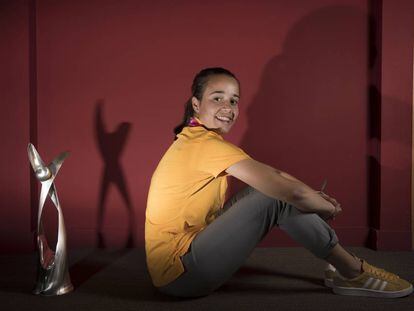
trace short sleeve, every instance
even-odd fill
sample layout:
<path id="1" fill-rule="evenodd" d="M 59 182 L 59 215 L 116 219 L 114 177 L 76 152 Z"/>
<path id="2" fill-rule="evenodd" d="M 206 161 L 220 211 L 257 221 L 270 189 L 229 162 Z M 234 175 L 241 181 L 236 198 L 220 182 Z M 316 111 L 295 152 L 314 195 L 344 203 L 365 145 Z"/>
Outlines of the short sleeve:
<path id="1" fill-rule="evenodd" d="M 215 137 L 211 137 L 202 143 L 202 147 L 200 149 L 200 153 L 198 157 L 198 165 L 200 170 L 208 173 L 214 176 L 215 178 L 222 172 L 232 165 L 242 160 L 251 158 L 247 153 L 240 148 L 229 142 Z"/>

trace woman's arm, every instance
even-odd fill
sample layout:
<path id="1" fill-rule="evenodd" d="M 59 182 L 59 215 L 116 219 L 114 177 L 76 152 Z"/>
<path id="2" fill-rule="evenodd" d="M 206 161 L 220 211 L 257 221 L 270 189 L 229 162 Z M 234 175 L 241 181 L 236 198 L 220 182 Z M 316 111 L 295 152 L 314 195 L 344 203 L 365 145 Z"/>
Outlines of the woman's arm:
<path id="1" fill-rule="evenodd" d="M 331 197 L 325 193 L 321 191 L 317 191 L 316 193 L 319 195 L 324 199 L 328 201 L 334 205 L 335 209 L 334 213 L 330 215 L 325 215 L 324 219 L 334 218 L 336 215 L 342 212 L 341 204 L 338 203 L 337 200 Z M 303 190 L 304 192 L 302 196 L 307 196 L 311 195 L 312 197 L 315 192 L 316 191 L 314 190 L 299 180 L 285 172 L 279 171 L 283 177 L 299 182 L 304 186 Z"/>
<path id="2" fill-rule="evenodd" d="M 302 185 L 304 189 L 306 189 L 310 191 L 316 191 L 314 190 L 310 187 L 301 181 L 297 179 L 293 176 L 288 174 L 288 173 L 281 171 L 280 170 L 280 174 L 284 177 L 291 180 L 298 182 Z"/>
<path id="3" fill-rule="evenodd" d="M 325 219 L 329 218 L 336 210 L 334 205 L 322 197 L 313 189 L 297 179 L 290 175 L 253 159 L 245 159 L 234 164 L 227 169 L 226 172 L 258 190 L 263 193 L 269 196 L 286 202 L 294 206 L 304 212 L 314 212 L 319 214 Z"/>

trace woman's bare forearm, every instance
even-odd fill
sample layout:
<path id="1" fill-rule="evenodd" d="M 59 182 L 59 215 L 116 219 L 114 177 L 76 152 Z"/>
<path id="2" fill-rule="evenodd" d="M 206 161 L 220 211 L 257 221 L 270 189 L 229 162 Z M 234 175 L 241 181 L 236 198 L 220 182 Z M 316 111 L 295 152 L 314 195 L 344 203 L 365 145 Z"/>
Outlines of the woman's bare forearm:
<path id="1" fill-rule="evenodd" d="M 322 197 L 312 188 L 296 178 L 283 171 L 278 172 L 285 178 L 298 182 L 301 186 L 301 190 L 295 200 L 294 205 L 295 207 L 304 212 L 313 212 L 317 213 L 328 214 L 334 211 L 335 209 L 334 205 L 329 202 Z"/>
<path id="2" fill-rule="evenodd" d="M 314 190 L 299 180 L 290 175 L 261 162 L 251 159 L 245 159 L 234 164 L 227 169 L 226 172 L 253 187 L 264 194 L 291 204 L 301 211 L 306 212 L 313 212 L 324 215 L 329 215 L 335 211 L 335 206 L 333 205 Z"/>
<path id="3" fill-rule="evenodd" d="M 304 183 L 293 176 L 287 173 L 282 171 L 278 171 L 283 177 L 300 183 L 303 187 L 304 188 L 311 191 L 315 191 L 313 189 Z"/>

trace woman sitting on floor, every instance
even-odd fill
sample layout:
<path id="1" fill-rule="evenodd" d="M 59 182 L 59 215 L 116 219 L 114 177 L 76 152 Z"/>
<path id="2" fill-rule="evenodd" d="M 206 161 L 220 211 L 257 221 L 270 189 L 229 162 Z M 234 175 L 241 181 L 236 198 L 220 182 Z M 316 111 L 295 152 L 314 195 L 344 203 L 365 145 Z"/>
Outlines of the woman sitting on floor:
<path id="1" fill-rule="evenodd" d="M 289 174 L 255 160 L 240 148 L 224 140 L 222 135 L 228 133 L 238 118 L 239 82 L 231 72 L 222 68 L 208 68 L 199 72 L 193 80 L 192 95 L 186 105 L 183 123 L 175 129 L 175 139 L 160 161 L 152 177 L 147 202 L 145 229 L 147 264 L 154 286 L 163 293 L 178 297 L 196 297 L 208 295 L 225 283 L 243 264 L 261 240 L 276 226 L 283 230 L 317 257 L 326 261 L 336 268 L 336 273 L 325 279 L 325 284 L 333 288 L 333 292 L 337 294 L 395 298 L 411 294 L 414 286 L 396 275 L 378 268 L 348 252 L 339 244 L 336 234 L 326 222 L 340 213 L 342 209 L 336 200 L 320 191 L 316 191 Z M 234 176 L 248 185 L 223 204 L 227 187 L 227 175 Z"/>

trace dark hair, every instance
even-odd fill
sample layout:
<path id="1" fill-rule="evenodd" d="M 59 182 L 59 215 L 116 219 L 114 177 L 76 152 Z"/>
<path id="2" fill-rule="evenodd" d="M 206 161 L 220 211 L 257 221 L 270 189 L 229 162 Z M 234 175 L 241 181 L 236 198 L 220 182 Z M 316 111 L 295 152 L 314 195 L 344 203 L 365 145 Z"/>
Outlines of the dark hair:
<path id="1" fill-rule="evenodd" d="M 221 74 L 229 76 L 235 79 L 239 82 L 234 74 L 228 70 L 220 67 L 212 67 L 210 68 L 206 68 L 200 71 L 194 78 L 191 88 L 191 93 L 192 93 L 190 97 L 187 101 L 184 106 L 184 114 L 183 118 L 182 123 L 174 128 L 174 140 L 177 139 L 176 135 L 180 133 L 185 126 L 186 126 L 190 120 L 190 118 L 194 116 L 194 112 L 192 104 L 192 96 L 196 97 L 200 102 L 210 76 L 215 75 L 219 75 Z"/>

